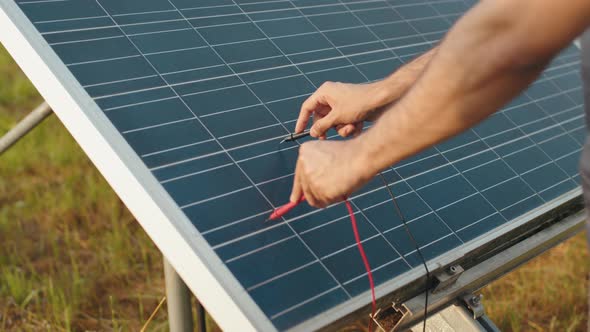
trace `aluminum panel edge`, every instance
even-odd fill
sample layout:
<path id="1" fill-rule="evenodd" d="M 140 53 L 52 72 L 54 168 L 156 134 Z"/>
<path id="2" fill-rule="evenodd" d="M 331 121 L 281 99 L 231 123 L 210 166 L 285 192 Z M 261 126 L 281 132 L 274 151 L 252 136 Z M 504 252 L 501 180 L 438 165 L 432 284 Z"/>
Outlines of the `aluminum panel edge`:
<path id="1" fill-rule="evenodd" d="M 276 331 L 276 329 L 192 225 L 176 204 L 160 185 L 131 148 L 73 76 L 17 5 L 12 0 L 0 0 L 0 41 L 39 91 L 71 134 L 165 256 L 172 264 L 191 290 L 200 300 L 222 329 L 229 331 Z"/>

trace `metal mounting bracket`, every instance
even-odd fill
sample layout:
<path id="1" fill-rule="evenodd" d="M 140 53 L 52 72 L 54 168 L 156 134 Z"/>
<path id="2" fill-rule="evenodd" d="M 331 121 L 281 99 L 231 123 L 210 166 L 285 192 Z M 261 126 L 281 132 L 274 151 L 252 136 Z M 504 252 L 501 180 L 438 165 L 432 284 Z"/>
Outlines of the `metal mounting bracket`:
<path id="1" fill-rule="evenodd" d="M 448 288 L 454 284 L 464 271 L 464 269 L 459 265 L 453 265 L 439 272 L 434 275 L 436 281 L 436 285 L 432 291 L 433 295 L 437 293 Z"/>
<path id="2" fill-rule="evenodd" d="M 481 294 L 476 295 L 472 294 L 469 294 L 462 297 L 462 300 L 466 306 L 473 315 L 473 319 L 477 319 L 485 315 L 485 312 L 484 307 L 482 303 L 483 295 Z"/>

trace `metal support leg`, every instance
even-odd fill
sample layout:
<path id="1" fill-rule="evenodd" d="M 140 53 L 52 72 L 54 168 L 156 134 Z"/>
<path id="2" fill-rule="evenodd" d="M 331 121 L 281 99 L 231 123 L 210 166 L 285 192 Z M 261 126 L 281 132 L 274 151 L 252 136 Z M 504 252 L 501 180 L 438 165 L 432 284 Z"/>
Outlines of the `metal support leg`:
<path id="1" fill-rule="evenodd" d="M 22 120 L 13 128 L 3 136 L 0 139 L 0 154 L 4 153 L 8 149 L 44 120 L 48 116 L 53 113 L 48 104 L 44 102 L 36 108 Z"/>
<path id="2" fill-rule="evenodd" d="M 204 308 L 201 303 L 197 301 L 197 318 L 196 316 L 197 324 L 197 331 L 200 332 L 207 332 L 206 316 L 206 312 Z"/>
<path id="3" fill-rule="evenodd" d="M 193 332 L 193 326 L 190 291 L 184 282 L 165 258 L 164 259 L 164 268 L 166 291 L 169 322 L 170 332 Z"/>

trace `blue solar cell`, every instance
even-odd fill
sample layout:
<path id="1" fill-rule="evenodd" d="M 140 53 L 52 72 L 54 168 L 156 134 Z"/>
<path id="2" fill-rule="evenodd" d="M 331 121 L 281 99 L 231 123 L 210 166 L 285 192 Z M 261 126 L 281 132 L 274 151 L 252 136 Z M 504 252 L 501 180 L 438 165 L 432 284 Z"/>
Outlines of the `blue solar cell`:
<path id="1" fill-rule="evenodd" d="M 296 144 L 277 144 L 292 129 L 303 101 L 325 81 L 364 83 L 384 77 L 439 42 L 453 22 L 476 1 L 389 0 L 385 1 L 319 0 L 260 1 L 252 0 L 74 0 L 54 1 L 20 1 L 18 5 L 89 95 L 135 152 L 188 219 L 195 231 L 209 246 L 204 249 L 227 267 L 239 285 L 227 291 L 234 297 L 250 296 L 266 317 L 279 331 L 297 326 L 360 295 L 368 304 L 366 275 L 353 238 L 350 222 L 343 203 L 316 211 L 303 203 L 280 222 L 265 222 L 272 209 L 288 201 L 298 149 Z M 528 90 L 480 125 L 387 169 L 384 173 L 426 258 L 435 259 L 512 222 L 522 215 L 578 187 L 577 163 L 585 135 L 577 48 L 567 48 Z M 395 282 L 403 273 L 420 266 L 420 260 L 380 179 L 375 179 L 350 197 L 377 285 Z"/>

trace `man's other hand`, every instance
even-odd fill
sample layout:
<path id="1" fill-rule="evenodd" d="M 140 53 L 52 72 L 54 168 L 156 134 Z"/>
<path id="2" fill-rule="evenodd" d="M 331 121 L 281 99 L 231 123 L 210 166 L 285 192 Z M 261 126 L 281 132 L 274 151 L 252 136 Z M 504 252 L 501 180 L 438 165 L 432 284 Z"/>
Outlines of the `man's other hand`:
<path id="1" fill-rule="evenodd" d="M 375 109 L 383 105 L 385 91 L 384 90 L 381 82 L 377 82 L 368 84 L 355 84 L 332 82 L 326 82 L 303 103 L 295 129 L 296 133 L 302 132 L 307 126 L 310 116 L 313 116 L 314 123 L 309 134 L 314 137 L 324 139 L 326 138 L 326 132 L 331 128 L 335 128 L 340 136 L 345 137 L 352 135 L 358 135 L 362 131 L 363 125 L 363 121 L 372 119 Z"/>
<path id="2" fill-rule="evenodd" d="M 364 160 L 363 149 L 358 147 L 358 139 L 347 141 L 311 141 L 303 144 L 300 148 L 296 166 L 294 182 L 290 200 L 293 202 L 299 200 L 303 194 L 311 206 L 322 208 L 344 199 L 371 179 L 375 175 L 370 173 L 370 168 Z"/>

